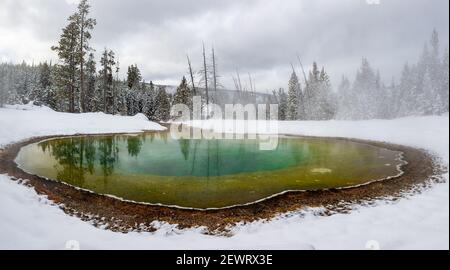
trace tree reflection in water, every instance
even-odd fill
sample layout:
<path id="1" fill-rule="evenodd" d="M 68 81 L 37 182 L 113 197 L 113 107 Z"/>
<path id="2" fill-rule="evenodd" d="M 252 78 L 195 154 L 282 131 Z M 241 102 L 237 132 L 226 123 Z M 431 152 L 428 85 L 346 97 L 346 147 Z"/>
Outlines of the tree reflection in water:
<path id="1" fill-rule="evenodd" d="M 132 162 L 139 162 L 139 170 L 152 172 L 158 175 L 179 175 L 206 176 L 207 179 L 227 173 L 227 167 L 244 167 L 244 172 L 258 165 L 259 156 L 266 153 L 259 153 L 258 141 L 240 140 L 194 140 L 186 139 L 174 140 L 168 137 L 168 133 L 163 132 L 159 133 L 145 133 L 137 135 L 89 136 L 55 139 L 42 142 L 38 144 L 42 151 L 49 151 L 50 155 L 58 162 L 55 168 L 58 180 L 68 182 L 81 187 L 85 185 L 87 175 L 94 175 L 103 177 L 103 186 L 107 187 L 109 176 L 115 173 L 115 168 L 123 169 Z M 164 164 L 166 156 L 158 154 L 163 144 L 167 146 L 167 152 L 161 152 L 179 161 L 168 169 Z M 295 159 L 301 159 L 305 150 L 298 152 L 297 148 L 291 155 L 300 155 Z M 280 147 L 289 147 L 282 142 Z M 132 157 L 134 161 L 130 161 L 126 157 Z M 145 148 L 145 155 L 140 155 Z M 180 148 L 177 154 L 176 148 Z"/>
<path id="2" fill-rule="evenodd" d="M 133 137 L 129 137 L 125 140 L 127 140 L 127 144 L 128 154 L 133 157 L 137 157 L 141 151 L 142 145 L 144 141 L 140 136 L 131 136 Z"/>
<path id="3" fill-rule="evenodd" d="M 96 168 L 99 168 L 104 178 L 104 184 L 106 187 L 108 178 L 114 171 L 115 163 L 118 161 L 119 153 L 118 143 L 116 137 L 112 136 L 108 137 L 75 137 L 67 139 L 62 139 L 50 140 L 39 143 L 39 147 L 45 152 L 48 151 L 58 163 L 55 167 L 58 179 L 64 181 L 83 188 L 87 173 L 92 175 L 96 172 Z M 132 143 L 129 152 L 137 155 L 140 151 L 137 146 Z M 140 141 L 137 145 L 143 145 Z"/>
<path id="4" fill-rule="evenodd" d="M 74 138 L 59 140 L 50 140 L 39 143 L 39 145 L 44 152 L 50 151 L 50 153 L 59 163 L 56 167 L 58 179 L 67 181 L 83 187 L 86 173 L 94 174 L 94 168 L 95 158 L 96 152 L 96 148 L 94 144 L 94 139 L 86 137 Z"/>

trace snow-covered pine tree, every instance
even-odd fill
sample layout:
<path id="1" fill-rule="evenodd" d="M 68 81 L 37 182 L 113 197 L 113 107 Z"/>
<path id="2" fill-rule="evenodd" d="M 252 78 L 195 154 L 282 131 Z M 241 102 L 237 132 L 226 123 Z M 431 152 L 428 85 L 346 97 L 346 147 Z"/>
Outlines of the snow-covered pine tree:
<path id="1" fill-rule="evenodd" d="M 357 73 L 354 85 L 352 86 L 354 87 L 353 91 L 357 96 L 358 98 L 355 109 L 355 119 L 371 119 L 376 118 L 378 109 L 377 97 L 379 94 L 378 80 L 379 81 L 378 77 L 376 73 L 372 68 L 369 62 L 365 57 L 362 60 L 361 66 Z"/>
<path id="2" fill-rule="evenodd" d="M 428 62 L 429 63 L 428 70 L 431 81 L 431 85 L 432 89 L 428 90 L 430 95 L 431 100 L 433 107 L 431 110 L 433 114 L 439 114 L 444 112 L 445 103 L 443 99 L 444 98 L 441 94 L 441 86 L 443 78 L 443 71 L 441 63 L 441 58 L 439 35 L 437 31 L 433 30 L 430 41 L 431 49 L 429 56 L 430 58 Z"/>
<path id="3" fill-rule="evenodd" d="M 21 103 L 27 103 L 36 99 L 35 97 L 41 92 L 39 81 L 40 70 L 41 64 L 35 65 L 29 65 L 23 61 L 21 64 L 8 64 L 6 63 L 0 64 L 0 87 L 2 103 L 14 104 Z"/>
<path id="4" fill-rule="evenodd" d="M 100 110 L 100 106 L 98 104 L 99 98 L 96 94 L 96 64 L 95 59 L 93 53 L 90 53 L 88 59 L 86 63 L 86 76 L 85 74 L 86 79 L 85 98 L 86 98 L 85 103 L 85 111 L 90 112 L 95 112 Z"/>
<path id="5" fill-rule="evenodd" d="M 297 75 L 296 75 L 295 71 L 293 71 L 290 78 L 288 85 L 287 111 L 286 115 L 286 119 L 289 120 L 298 120 L 299 118 L 299 102 L 301 91 L 301 90 Z"/>
<path id="6" fill-rule="evenodd" d="M 80 66 L 79 79 L 79 107 L 81 112 L 87 111 L 86 110 L 88 100 L 85 91 L 86 87 L 85 78 L 85 57 L 92 49 L 89 45 L 89 41 L 91 38 L 91 32 L 96 24 L 96 20 L 92 18 L 89 18 L 90 6 L 87 0 L 80 0 L 77 11 L 73 16 L 79 30 L 78 45 L 77 53 L 78 61 Z"/>
<path id="7" fill-rule="evenodd" d="M 397 87 L 397 98 L 393 104 L 396 104 L 395 117 L 402 117 L 408 115 L 410 106 L 413 102 L 411 92 L 413 82 L 412 77 L 412 71 L 410 66 L 407 62 L 403 68 L 400 79 L 400 83 Z"/>
<path id="8" fill-rule="evenodd" d="M 78 90 L 78 84 L 77 75 L 79 71 L 79 58 L 77 54 L 79 46 L 78 39 L 80 32 L 76 19 L 73 15 L 69 19 L 69 24 L 64 29 L 57 46 L 53 46 L 52 50 L 56 51 L 59 57 L 59 61 L 55 68 L 55 82 L 59 90 L 58 97 L 60 101 L 60 109 L 64 111 L 76 112 L 76 98 Z"/>
<path id="9" fill-rule="evenodd" d="M 151 120 L 155 120 L 155 115 L 156 109 L 158 105 L 156 102 L 156 94 L 155 87 L 152 81 L 150 81 L 149 85 L 143 96 L 144 102 L 144 106 L 142 112 L 143 113 Z"/>
<path id="10" fill-rule="evenodd" d="M 46 89 L 52 85 L 51 70 L 51 69 L 50 65 L 46 62 L 45 62 L 39 66 L 39 87 L 42 89 Z"/>
<path id="11" fill-rule="evenodd" d="M 129 89 L 137 89 L 139 86 L 142 79 L 141 73 L 137 65 L 132 65 L 128 67 L 127 76 L 127 85 Z"/>
<path id="12" fill-rule="evenodd" d="M 413 74 L 412 79 L 414 82 L 411 93 L 412 97 L 411 98 L 412 102 L 409 106 L 409 115 L 426 115 L 431 114 L 432 108 L 430 107 L 433 103 L 432 98 L 433 94 L 433 79 L 434 75 L 431 74 L 431 57 L 431 53 L 429 49 L 427 42 L 423 48 L 422 54 L 419 61 L 413 70 Z"/>
<path id="13" fill-rule="evenodd" d="M 417 97 L 417 108 L 420 115 L 432 115 L 437 113 L 439 109 L 440 105 L 440 99 L 436 98 L 437 94 L 434 88 L 434 83 L 432 78 L 433 76 L 431 70 L 427 70 L 423 76 L 422 86 L 422 90 Z"/>
<path id="14" fill-rule="evenodd" d="M 137 104 L 137 99 L 135 91 L 133 91 L 128 88 L 127 88 L 125 92 L 126 106 L 127 115 L 132 116 L 136 114 L 137 113 L 136 102 Z"/>
<path id="15" fill-rule="evenodd" d="M 333 118 L 335 114 L 336 107 L 337 102 L 332 94 L 331 90 L 331 86 L 330 82 L 329 77 L 324 68 L 319 71 L 318 67 L 316 62 L 314 62 L 312 71 L 310 71 L 309 76 L 303 97 L 303 101 L 305 109 L 305 115 L 304 119 L 311 120 L 327 120 Z"/>
<path id="16" fill-rule="evenodd" d="M 29 96 L 29 95 L 31 88 L 31 76 L 32 78 L 31 72 L 31 68 L 28 67 L 25 61 L 24 60 L 20 66 L 19 73 L 20 78 L 17 82 L 17 85 L 16 92 L 21 102 L 21 103 L 25 104 L 29 102 L 30 101 Z"/>
<path id="17" fill-rule="evenodd" d="M 396 103 L 398 99 L 398 87 L 396 84 L 395 79 L 393 76 L 392 78 L 389 86 L 387 86 L 383 85 L 383 88 L 384 96 L 382 101 L 384 105 L 383 107 L 385 111 L 381 113 L 381 118 L 384 119 L 391 119 L 396 117 L 397 105 Z"/>
<path id="18" fill-rule="evenodd" d="M 283 88 L 278 89 L 278 93 L 274 93 L 276 96 L 279 107 L 278 109 L 279 111 L 279 120 L 287 120 L 287 111 L 288 111 L 287 107 L 288 101 L 288 97 Z"/>
<path id="19" fill-rule="evenodd" d="M 336 99 L 332 92 L 330 80 L 328 75 L 323 67 L 320 74 L 318 84 L 318 93 L 315 95 L 316 99 L 317 109 L 317 113 L 314 120 L 329 120 L 334 118 L 336 112 L 336 108 L 337 104 Z"/>
<path id="20" fill-rule="evenodd" d="M 128 87 L 126 85 L 126 81 L 117 81 L 118 85 L 117 88 L 118 88 L 117 99 L 116 103 L 117 109 L 121 116 L 122 115 L 128 115 L 127 100 L 128 91 Z"/>
<path id="21" fill-rule="evenodd" d="M 338 108 L 336 116 L 337 119 L 344 120 L 348 120 L 353 118 L 353 109 L 355 105 L 356 101 L 351 88 L 351 84 L 349 80 L 346 76 L 342 76 L 342 78 L 338 88 Z"/>
<path id="22" fill-rule="evenodd" d="M 99 72 L 99 88 L 102 95 L 101 98 L 101 104 L 103 105 L 102 112 L 112 114 L 114 98 L 113 91 L 113 85 L 114 81 L 113 76 L 113 67 L 115 64 L 115 55 L 113 51 L 105 49 L 103 53 L 100 61 L 101 69 Z"/>
<path id="23" fill-rule="evenodd" d="M 120 79 L 119 78 L 120 68 L 120 64 L 118 60 L 117 60 L 115 64 L 115 71 L 114 69 L 115 75 L 115 80 L 113 77 L 113 114 L 122 114 L 122 95 L 121 93 L 123 90 Z"/>
<path id="24" fill-rule="evenodd" d="M 449 112 L 449 51 L 450 50 L 446 49 L 441 66 L 442 73 L 441 71 L 442 76 L 440 82 L 439 93 L 440 91 L 440 98 L 443 102 L 441 111 L 438 113 L 442 113 Z"/>
<path id="25" fill-rule="evenodd" d="M 184 75 L 179 86 L 177 87 L 176 92 L 174 96 L 174 104 L 182 104 L 187 105 L 191 110 L 192 108 L 192 95 L 191 90 L 188 85 L 186 78 L 185 79 Z"/>
<path id="26" fill-rule="evenodd" d="M 39 65 L 39 69 L 38 82 L 35 88 L 34 87 L 34 92 L 31 98 L 39 103 L 40 103 L 53 109 L 57 108 L 56 96 L 54 92 L 52 77 L 52 68 L 47 62 L 43 62 L 45 63 Z"/>
<path id="27" fill-rule="evenodd" d="M 1 63 L 0 66 L 0 108 L 3 107 L 6 102 L 7 94 L 7 68 L 5 64 Z"/>
<path id="28" fill-rule="evenodd" d="M 142 112 L 143 108 L 142 95 L 142 82 L 141 84 L 142 78 L 141 73 L 137 65 L 132 65 L 128 67 L 126 83 L 128 88 L 126 91 L 126 93 L 127 115 L 134 115 L 138 113 Z"/>
<path id="29" fill-rule="evenodd" d="M 405 74 L 405 69 L 402 75 L 402 79 L 399 86 L 400 96 L 399 100 L 400 106 L 399 112 L 397 116 L 420 115 L 440 114 L 448 111 L 448 54 L 447 57 L 447 62 L 445 65 L 445 53 L 444 60 L 440 60 L 439 37 L 437 32 L 433 31 L 430 41 L 431 49 L 429 49 L 428 43 L 425 44 L 420 58 L 417 64 L 410 67 L 407 77 Z"/>
<path id="30" fill-rule="evenodd" d="M 318 98 L 317 97 L 319 91 L 320 83 L 319 85 L 320 72 L 316 62 L 314 62 L 312 70 L 309 72 L 308 79 L 306 83 L 306 87 L 304 93 L 304 101 L 303 99 L 305 110 L 304 108 L 305 114 L 304 120 L 310 120 L 314 119 L 317 114 L 318 107 L 317 102 Z"/>
<path id="31" fill-rule="evenodd" d="M 170 117 L 170 98 L 167 93 L 165 87 L 164 87 L 159 86 L 158 92 L 156 96 L 155 102 L 157 106 L 155 114 L 155 119 L 159 121 L 168 121 Z"/>

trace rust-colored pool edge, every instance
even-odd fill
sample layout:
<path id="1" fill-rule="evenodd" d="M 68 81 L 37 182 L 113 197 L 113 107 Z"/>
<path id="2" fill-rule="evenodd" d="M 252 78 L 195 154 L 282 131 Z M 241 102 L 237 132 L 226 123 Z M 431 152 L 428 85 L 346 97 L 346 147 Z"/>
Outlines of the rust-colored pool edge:
<path id="1" fill-rule="evenodd" d="M 14 180 L 33 188 L 38 194 L 47 196 L 49 200 L 60 207 L 65 213 L 89 222 L 95 226 L 119 232 L 142 231 L 152 232 L 156 230 L 155 221 L 176 224 L 178 228 L 205 227 L 205 233 L 218 234 L 226 234 L 229 228 L 238 223 L 242 224 L 259 220 L 269 220 L 282 214 L 299 210 L 308 207 L 323 207 L 322 215 L 330 215 L 334 213 L 348 213 L 355 205 L 370 204 L 378 199 L 387 198 L 394 201 L 412 193 L 419 192 L 437 182 L 443 181 L 441 176 L 447 169 L 431 154 L 424 150 L 394 144 L 357 139 L 337 138 L 325 138 L 333 140 L 343 140 L 362 143 L 403 153 L 403 158 L 407 163 L 402 166 L 403 174 L 400 176 L 351 188 L 316 191 L 292 191 L 252 204 L 222 209 L 204 211 L 172 208 L 164 206 L 137 204 L 78 189 L 60 182 L 50 180 L 24 172 L 14 161 L 22 146 L 50 139 L 78 136 L 96 136 L 100 134 L 76 134 L 68 136 L 46 136 L 33 138 L 9 145 L 0 150 L 0 173 L 7 174 Z M 101 134 L 99 135 L 124 135 L 129 133 Z M 304 138 L 311 136 L 296 136 Z"/>

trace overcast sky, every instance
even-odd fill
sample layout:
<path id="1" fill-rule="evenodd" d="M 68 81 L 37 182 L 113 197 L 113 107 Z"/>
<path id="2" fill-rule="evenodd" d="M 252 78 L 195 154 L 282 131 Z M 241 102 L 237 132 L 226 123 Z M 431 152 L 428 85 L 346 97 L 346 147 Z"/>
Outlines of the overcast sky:
<path id="1" fill-rule="evenodd" d="M 187 73 L 186 54 L 191 56 L 194 68 L 199 69 L 201 65 L 201 45 L 203 40 L 208 50 L 215 46 L 222 83 L 226 87 L 233 88 L 231 76 L 237 68 L 245 78 L 249 72 L 254 76 L 257 89 L 261 91 L 286 86 L 290 75 L 290 62 L 297 63 L 295 53 L 299 53 L 305 65 L 309 67 L 313 61 L 325 66 L 335 87 L 343 74 L 353 77 L 362 57 L 366 56 L 375 68 L 379 68 L 383 77 L 388 82 L 392 76 L 398 76 L 404 63 L 416 61 L 424 44 L 434 28 L 440 32 L 442 48 L 448 48 L 449 0 L 380 0 L 379 5 L 367 4 L 376 0 L 184 0 L 91 0 L 92 13 L 98 22 L 90 44 L 96 49 L 97 58 L 105 46 L 114 50 L 119 57 L 122 71 L 126 71 L 126 66 L 135 63 L 139 66 L 145 79 L 164 84 L 178 84 L 181 77 Z M 55 55 L 49 48 L 56 43 L 67 18 L 76 8 L 76 0 L 0 0 L 0 60 L 13 62 L 51 59 L 56 60 Z"/>

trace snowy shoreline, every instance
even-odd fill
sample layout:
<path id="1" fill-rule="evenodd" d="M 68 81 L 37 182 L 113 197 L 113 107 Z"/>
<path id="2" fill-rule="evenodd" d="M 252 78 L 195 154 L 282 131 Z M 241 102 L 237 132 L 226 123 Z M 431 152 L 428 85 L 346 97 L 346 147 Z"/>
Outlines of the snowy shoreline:
<path id="1" fill-rule="evenodd" d="M 329 217 L 314 216 L 314 209 L 290 214 L 286 217 L 281 217 L 268 222 L 258 222 L 233 228 L 234 236 L 228 238 L 209 236 L 201 234 L 201 228 L 181 231 L 167 224 L 157 224 L 162 228 L 154 233 L 131 233 L 123 235 L 96 228 L 76 218 L 65 215 L 62 211 L 29 188 L 13 182 L 6 175 L 0 175 L 0 232 L 0 248 L 62 249 L 67 240 L 78 240 L 82 248 L 89 249 L 103 248 L 172 249 L 230 248 L 235 249 L 247 248 L 300 249 L 313 247 L 319 249 L 364 249 L 366 241 L 373 240 L 379 241 L 381 248 L 394 249 L 437 249 L 448 249 L 449 244 L 448 239 L 448 195 L 448 172 L 445 176 L 446 183 L 436 185 L 420 194 L 403 199 L 394 204 L 380 202 L 374 207 L 360 207 L 351 213 L 345 215 L 339 214 Z M 448 115 L 429 117 L 412 117 L 393 120 L 302 122 L 279 122 L 280 132 L 301 135 L 358 138 L 407 145 L 427 150 L 440 158 L 443 165 L 448 167 L 449 156 L 448 151 Z M 26 106 L 10 106 L 0 110 L 0 147 L 29 138 L 56 134 L 101 133 L 140 132 L 144 130 L 163 130 L 161 126 L 144 119 L 142 115 L 127 117 L 105 115 L 101 113 L 77 115 L 64 113 L 57 113 L 48 109 L 24 105 Z"/>

